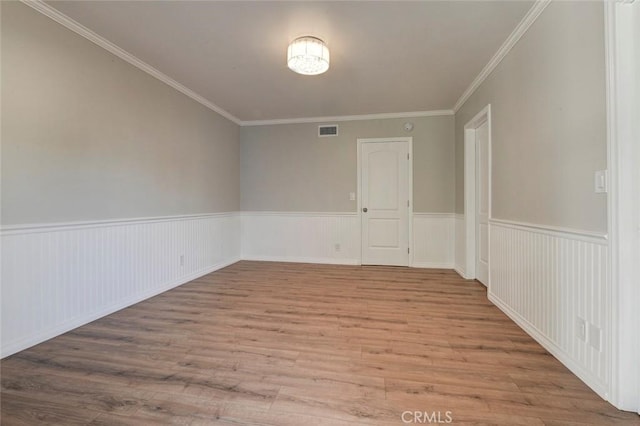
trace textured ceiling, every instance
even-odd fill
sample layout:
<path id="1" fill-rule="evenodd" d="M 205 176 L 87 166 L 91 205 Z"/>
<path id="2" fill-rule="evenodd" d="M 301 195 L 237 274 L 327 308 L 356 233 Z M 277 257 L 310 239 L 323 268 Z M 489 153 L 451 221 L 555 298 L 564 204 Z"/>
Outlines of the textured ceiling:
<path id="1" fill-rule="evenodd" d="M 108 40 L 122 48 L 243 121 L 257 120 L 438 110 L 451 108 L 532 6 L 533 1 L 435 1 L 413 2 L 391 1 L 365 2 L 337 1 L 332 2 L 162 1 L 55 1 L 48 4 Z M 302 35 L 311 35 L 324 39 L 331 50 L 331 69 L 321 76 L 300 76 L 286 67 L 286 48 L 291 40 Z"/>

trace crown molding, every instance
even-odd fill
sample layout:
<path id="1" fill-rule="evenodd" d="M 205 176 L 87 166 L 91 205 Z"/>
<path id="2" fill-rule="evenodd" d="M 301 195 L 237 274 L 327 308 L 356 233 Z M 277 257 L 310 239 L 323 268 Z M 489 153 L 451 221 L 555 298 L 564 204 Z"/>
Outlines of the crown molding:
<path id="1" fill-rule="evenodd" d="M 253 120 L 245 121 L 241 120 L 175 80 L 79 23 L 47 4 L 42 0 L 19 0 L 24 4 L 30 7 L 97 45 L 154 77 L 229 120 L 240 126 L 250 126 L 284 124 L 325 122 L 330 121 L 348 121 L 378 119 L 422 117 L 434 116 L 453 115 L 454 111 L 448 110 L 423 111 L 342 116 L 297 118 L 287 119 L 261 120 Z"/>
<path id="2" fill-rule="evenodd" d="M 431 111 L 418 111 L 410 112 L 388 113 L 369 114 L 359 115 L 330 116 L 318 117 L 312 117 L 285 119 L 259 120 L 243 121 L 239 122 L 241 126 L 256 126 L 267 125 L 290 124 L 316 123 L 329 122 L 336 122 L 353 121 L 379 119 L 408 118 L 419 117 L 445 116 L 454 115 L 454 110 L 433 110 Z"/>
<path id="3" fill-rule="evenodd" d="M 458 111 L 470 97 L 478 88 L 510 51 L 545 9 L 551 2 L 551 0 L 536 0 L 534 4 L 516 27 L 487 64 L 460 97 L 453 108 L 454 113 Z"/>
<path id="4" fill-rule="evenodd" d="M 214 104 L 155 68 L 139 59 L 133 55 L 102 37 L 84 26 L 40 0 L 19 0 L 24 4 L 30 7 L 62 25 L 120 58 L 168 85 L 199 103 L 231 121 L 239 125 L 241 120 L 220 107 Z"/>
<path id="5" fill-rule="evenodd" d="M 364 120 L 439 116 L 454 115 L 500 62 L 528 29 L 552 0 L 537 0 L 532 7 L 489 62 L 457 101 L 453 109 L 443 110 L 422 111 L 335 116 L 311 117 L 262 120 L 242 120 L 230 113 L 148 64 L 69 17 L 50 6 L 42 0 L 19 0 L 24 4 L 30 7 L 113 54 L 123 60 L 163 82 L 199 103 L 240 126 L 255 126 L 266 125 L 353 121 Z"/>

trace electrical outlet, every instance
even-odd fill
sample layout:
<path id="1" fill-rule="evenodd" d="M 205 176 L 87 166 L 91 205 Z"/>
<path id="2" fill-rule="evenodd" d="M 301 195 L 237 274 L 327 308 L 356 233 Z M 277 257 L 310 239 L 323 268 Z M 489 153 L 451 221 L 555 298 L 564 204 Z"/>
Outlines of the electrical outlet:
<path id="1" fill-rule="evenodd" d="M 334 246 L 334 248 L 336 252 L 340 252 L 341 250 L 341 245 L 340 243 L 336 243 Z"/>
<path id="2" fill-rule="evenodd" d="M 184 255 L 180 255 L 179 259 L 180 263 L 180 266 L 183 267 L 184 265 Z"/>
<path id="3" fill-rule="evenodd" d="M 601 331 L 598 327 L 592 324 L 589 324 L 589 342 L 590 344 L 595 350 L 600 351 Z"/>
<path id="4" fill-rule="evenodd" d="M 581 340 L 586 342 L 586 321 L 578 316 L 576 323 L 576 328 L 577 337 Z"/>

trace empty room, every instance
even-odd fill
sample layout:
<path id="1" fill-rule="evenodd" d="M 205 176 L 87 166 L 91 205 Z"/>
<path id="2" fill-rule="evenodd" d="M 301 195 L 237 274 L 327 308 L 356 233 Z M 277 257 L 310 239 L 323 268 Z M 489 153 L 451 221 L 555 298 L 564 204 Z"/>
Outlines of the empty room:
<path id="1" fill-rule="evenodd" d="M 5 425 L 400 425 L 423 424 L 578 425 L 640 424 L 640 1 L 239 1 L 15 1 L 0 1 L 0 220 L 0 424 Z"/>

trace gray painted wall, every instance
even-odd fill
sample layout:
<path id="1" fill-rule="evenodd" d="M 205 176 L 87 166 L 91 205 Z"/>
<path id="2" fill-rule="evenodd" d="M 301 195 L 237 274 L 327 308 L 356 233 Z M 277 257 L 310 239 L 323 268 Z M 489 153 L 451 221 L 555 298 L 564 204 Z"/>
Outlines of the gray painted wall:
<path id="1" fill-rule="evenodd" d="M 414 212 L 454 212 L 454 120 L 452 115 L 414 118 L 352 121 L 322 124 L 339 124 L 339 136 L 323 138 L 317 136 L 319 123 L 253 126 L 240 128 L 241 150 L 241 207 L 243 211 L 352 212 L 356 211 L 356 201 L 349 201 L 349 192 L 357 192 L 357 138 L 413 137 Z M 414 131 L 404 132 L 403 124 L 408 121 L 414 123 Z"/>
<path id="2" fill-rule="evenodd" d="M 454 119 L 450 116 L 341 122 L 338 138 L 317 138 L 317 123 L 240 128 L 157 80 L 22 4 L 2 1 L 2 221 L 3 225 L 123 218 L 242 210 L 305 211 L 355 211 L 356 204 L 347 195 L 356 190 L 356 138 L 414 136 L 414 212 L 464 212 L 463 125 L 489 102 L 493 109 L 493 217 L 498 218 L 596 231 L 606 231 L 606 195 L 593 193 L 593 171 L 606 168 L 603 14 L 601 4 L 553 2 L 456 115 L 454 152 Z M 415 130 L 408 134 L 401 127 L 405 121 L 415 122 Z"/>
<path id="3" fill-rule="evenodd" d="M 606 168 L 606 129 L 603 7 L 600 2 L 552 2 L 494 71 L 456 114 L 456 213 L 464 213 L 464 125 L 487 104 L 492 104 L 493 182 L 492 214 L 496 218 L 600 232 L 607 232 L 606 194 L 594 194 L 594 171 Z"/>
<path id="4" fill-rule="evenodd" d="M 2 221 L 3 225 L 191 214 L 239 210 L 239 159 L 238 126 L 30 8 L 17 2 L 1 2 L 2 12 L 2 136 L 1 161 Z"/>

